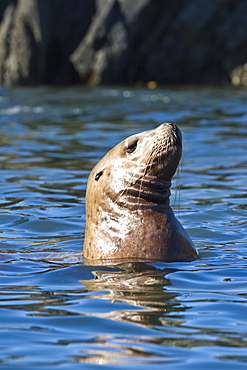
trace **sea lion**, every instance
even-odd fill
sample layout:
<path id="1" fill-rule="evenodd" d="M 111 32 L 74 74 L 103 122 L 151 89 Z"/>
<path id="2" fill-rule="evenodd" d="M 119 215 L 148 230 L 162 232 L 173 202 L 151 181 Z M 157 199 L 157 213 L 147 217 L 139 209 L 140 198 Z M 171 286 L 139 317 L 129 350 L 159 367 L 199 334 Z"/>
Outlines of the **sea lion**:
<path id="1" fill-rule="evenodd" d="M 84 257 L 89 260 L 151 260 L 174 261 L 188 261 L 198 258 L 198 254 L 190 238 L 180 223 L 175 217 L 169 203 L 171 180 L 177 168 L 182 152 L 182 138 L 180 130 L 173 122 L 162 124 L 155 129 L 143 132 L 129 137 L 117 145 L 104 156 L 92 170 L 88 180 L 86 195 L 86 226 L 84 246 Z"/>

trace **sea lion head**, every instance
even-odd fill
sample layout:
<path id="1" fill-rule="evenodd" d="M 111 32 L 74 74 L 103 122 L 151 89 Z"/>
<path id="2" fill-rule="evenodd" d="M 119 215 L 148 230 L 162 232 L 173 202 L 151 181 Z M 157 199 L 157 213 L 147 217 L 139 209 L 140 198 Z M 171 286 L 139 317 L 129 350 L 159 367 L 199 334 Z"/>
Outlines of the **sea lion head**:
<path id="1" fill-rule="evenodd" d="M 170 192 L 171 179 L 177 168 L 182 152 L 182 138 L 180 130 L 174 123 L 168 122 L 163 124 L 152 130 L 146 131 L 130 136 L 109 151 L 94 168 L 91 173 L 89 180 L 88 192 L 93 191 L 100 196 L 105 196 L 110 200 L 114 202 L 128 203 L 141 205 L 147 202 L 156 202 L 161 203 L 169 198 Z"/>

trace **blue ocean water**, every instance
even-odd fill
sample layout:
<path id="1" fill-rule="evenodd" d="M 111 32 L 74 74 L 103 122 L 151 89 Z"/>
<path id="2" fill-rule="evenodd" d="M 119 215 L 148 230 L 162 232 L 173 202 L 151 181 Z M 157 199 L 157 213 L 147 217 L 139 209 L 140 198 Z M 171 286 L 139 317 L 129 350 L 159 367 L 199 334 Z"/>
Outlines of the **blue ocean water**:
<path id="1" fill-rule="evenodd" d="M 152 368 L 183 369 L 246 369 L 247 355 L 247 334 L 246 311 L 247 294 L 246 189 L 247 159 L 247 90 L 232 88 L 178 88 L 166 89 L 98 88 L 92 89 L 79 87 L 63 88 L 0 89 L 0 223 L 0 368 L 37 369 L 93 369 L 99 366 L 109 369 L 148 369 Z M 82 253 L 85 223 L 85 193 L 87 177 L 92 167 L 113 146 L 131 134 L 152 128 L 166 121 L 175 121 L 182 131 L 184 152 L 180 168 L 173 180 L 171 203 L 176 215 L 191 236 L 200 254 L 200 260 L 187 263 L 127 263 L 116 266 L 89 266 L 84 263 Z"/>

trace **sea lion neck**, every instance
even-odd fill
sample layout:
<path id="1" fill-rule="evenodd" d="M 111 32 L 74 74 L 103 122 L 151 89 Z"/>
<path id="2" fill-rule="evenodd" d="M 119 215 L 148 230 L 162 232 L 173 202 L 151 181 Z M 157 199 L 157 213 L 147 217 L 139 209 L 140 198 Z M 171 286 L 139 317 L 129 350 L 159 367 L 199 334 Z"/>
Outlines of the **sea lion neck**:
<path id="1" fill-rule="evenodd" d="M 140 208 L 152 207 L 156 207 L 156 206 L 160 209 L 167 209 L 169 206 L 170 189 L 171 183 L 170 181 L 165 181 L 149 176 L 144 176 L 138 178 L 130 183 L 126 187 L 125 191 L 123 191 L 121 195 L 116 198 L 116 202 L 122 207 L 129 207 L 129 205 L 136 205 Z"/>

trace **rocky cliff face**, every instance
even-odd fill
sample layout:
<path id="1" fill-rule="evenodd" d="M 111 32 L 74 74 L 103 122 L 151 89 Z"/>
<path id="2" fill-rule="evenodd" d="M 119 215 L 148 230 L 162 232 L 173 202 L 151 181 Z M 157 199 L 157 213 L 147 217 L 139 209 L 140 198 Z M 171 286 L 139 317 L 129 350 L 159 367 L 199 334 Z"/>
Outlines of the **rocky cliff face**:
<path id="1" fill-rule="evenodd" d="M 32 0 L 0 0 L 0 85 L 68 84 L 77 83 L 100 84 L 116 84 L 155 81 L 161 84 L 209 83 L 216 84 L 230 81 L 231 70 L 247 61 L 247 50 L 245 46 L 247 39 L 247 2 L 236 0 L 180 0 L 176 1 L 162 0 Z"/>

